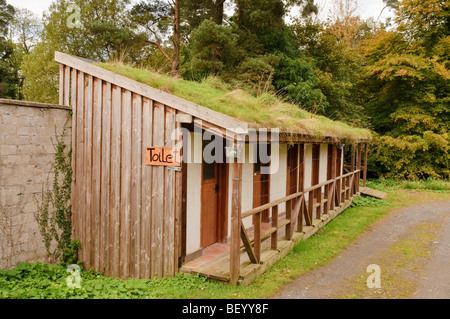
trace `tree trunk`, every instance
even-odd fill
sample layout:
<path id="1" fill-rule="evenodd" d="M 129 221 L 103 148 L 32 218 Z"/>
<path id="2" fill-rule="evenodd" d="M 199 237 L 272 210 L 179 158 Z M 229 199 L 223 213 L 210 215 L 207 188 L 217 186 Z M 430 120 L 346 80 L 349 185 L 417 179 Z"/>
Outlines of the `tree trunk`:
<path id="1" fill-rule="evenodd" d="M 180 33 L 180 5 L 179 0 L 175 1 L 174 25 L 173 27 L 174 31 L 173 38 L 174 50 L 172 62 L 172 76 L 179 76 L 180 54 L 181 56 L 180 50 L 181 52 Z"/>
<path id="2" fill-rule="evenodd" d="M 215 14 L 215 23 L 222 26 L 224 14 L 224 4 L 225 0 L 216 0 L 215 5 L 216 3 Z"/>

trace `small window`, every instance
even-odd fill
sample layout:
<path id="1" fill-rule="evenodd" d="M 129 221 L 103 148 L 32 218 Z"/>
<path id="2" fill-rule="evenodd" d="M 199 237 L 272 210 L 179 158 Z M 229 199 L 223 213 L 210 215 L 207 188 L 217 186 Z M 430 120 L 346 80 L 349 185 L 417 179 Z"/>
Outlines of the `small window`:
<path id="1" fill-rule="evenodd" d="M 203 160 L 203 180 L 214 179 L 215 177 L 215 160 L 211 163 L 206 163 L 204 158 Z M 203 152 L 205 151 L 205 147 L 206 147 L 216 139 L 218 137 L 214 137 L 214 139 L 210 140 L 203 140 Z M 216 154 L 215 153 L 216 149 L 212 148 L 211 150 L 211 154 L 208 154 L 214 158 Z"/>
<path id="2" fill-rule="evenodd" d="M 203 162 L 203 180 L 213 179 L 215 178 L 215 174 L 214 163 L 209 163 Z"/>
<path id="3" fill-rule="evenodd" d="M 261 163 L 258 159 L 257 161 L 254 165 L 254 172 L 260 172 L 261 167 Z"/>

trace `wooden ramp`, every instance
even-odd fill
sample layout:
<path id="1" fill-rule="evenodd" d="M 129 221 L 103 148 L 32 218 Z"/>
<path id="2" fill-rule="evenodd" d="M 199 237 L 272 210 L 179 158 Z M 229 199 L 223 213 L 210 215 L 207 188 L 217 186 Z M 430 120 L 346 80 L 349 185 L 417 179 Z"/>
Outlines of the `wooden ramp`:
<path id="1" fill-rule="evenodd" d="M 383 199 L 387 198 L 387 193 L 377 190 L 367 187 L 360 187 L 360 191 L 361 195 L 365 196 L 369 196 L 381 199 Z"/>
<path id="2" fill-rule="evenodd" d="M 267 268 L 274 264 L 277 261 L 287 255 L 294 246 L 302 240 L 304 240 L 311 236 L 349 206 L 356 195 L 341 204 L 341 205 L 321 216 L 321 219 L 315 219 L 311 226 L 303 226 L 303 232 L 294 232 L 291 240 L 286 240 L 283 228 L 281 228 L 278 234 L 278 242 L 277 249 L 271 249 L 271 240 L 264 240 L 261 245 L 261 262 L 258 264 L 251 262 L 244 246 L 241 247 L 240 262 L 240 274 L 238 282 L 239 285 L 247 285 L 257 276 L 265 272 Z M 185 264 L 180 268 L 180 272 L 191 274 L 198 274 L 209 278 L 215 280 L 226 282 L 230 282 L 230 255 L 229 250 L 214 258 L 199 265 L 195 259 Z"/>

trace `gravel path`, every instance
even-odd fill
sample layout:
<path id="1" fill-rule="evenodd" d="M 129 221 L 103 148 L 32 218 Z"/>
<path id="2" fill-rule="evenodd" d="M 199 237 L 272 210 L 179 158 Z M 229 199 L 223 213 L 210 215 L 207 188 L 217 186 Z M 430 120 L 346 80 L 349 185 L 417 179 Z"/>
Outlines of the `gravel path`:
<path id="1" fill-rule="evenodd" d="M 360 238 L 327 265 L 316 269 L 296 279 L 282 288 L 278 293 L 270 298 L 289 299 L 310 299 L 341 298 L 350 292 L 356 284 L 357 277 L 361 281 L 363 276 L 365 290 L 365 279 L 371 274 L 366 271 L 369 264 L 383 264 L 386 260 L 386 255 L 392 247 L 401 243 L 411 236 L 418 229 L 427 225 L 437 225 L 433 231 L 433 238 L 427 248 L 427 258 L 420 258 L 413 271 L 406 271 L 409 281 L 415 290 L 406 297 L 419 299 L 428 298 L 450 298 L 450 199 L 419 204 L 395 210 L 370 227 Z M 384 283 L 383 268 L 381 268 L 381 289 Z M 398 281 L 389 278 L 389 285 L 395 285 Z M 361 282 L 359 285 L 361 291 Z"/>

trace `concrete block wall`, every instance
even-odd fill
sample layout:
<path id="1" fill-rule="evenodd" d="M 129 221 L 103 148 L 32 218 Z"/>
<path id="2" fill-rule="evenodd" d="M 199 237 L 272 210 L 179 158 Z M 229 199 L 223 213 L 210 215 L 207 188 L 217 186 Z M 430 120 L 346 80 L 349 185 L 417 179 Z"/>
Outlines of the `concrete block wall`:
<path id="1" fill-rule="evenodd" d="M 46 251 L 34 215 L 37 210 L 37 202 L 40 198 L 42 190 L 48 180 L 51 187 L 52 180 L 51 170 L 54 159 L 55 149 L 53 144 L 55 140 L 55 134 L 61 134 L 65 125 L 66 129 L 66 145 L 70 145 L 71 133 L 70 109 L 63 106 L 11 100 L 0 99 L 0 270 L 16 266 L 18 261 L 29 262 L 46 261 Z"/>

